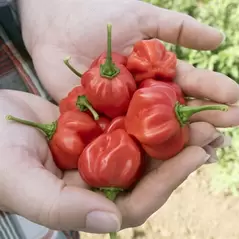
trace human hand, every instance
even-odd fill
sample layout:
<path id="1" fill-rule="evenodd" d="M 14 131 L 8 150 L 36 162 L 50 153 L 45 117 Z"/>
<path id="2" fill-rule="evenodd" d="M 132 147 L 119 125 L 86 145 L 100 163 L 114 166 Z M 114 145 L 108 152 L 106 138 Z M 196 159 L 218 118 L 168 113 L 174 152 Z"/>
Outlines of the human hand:
<path id="1" fill-rule="evenodd" d="M 140 40 L 155 37 L 165 41 L 200 50 L 211 50 L 216 48 L 220 44 L 223 39 L 223 35 L 217 30 L 199 23 L 187 15 L 159 8 L 137 0 L 86 0 L 71 0 L 67 1 L 51 0 L 52 1 L 44 0 L 39 1 L 35 0 L 19 0 L 22 28 L 24 40 L 27 48 L 33 59 L 33 62 L 39 77 L 46 89 L 57 102 L 74 86 L 79 83 L 79 79 L 63 64 L 63 59 L 67 56 L 72 56 L 71 62 L 79 71 L 84 72 L 89 66 L 93 59 L 106 49 L 106 27 L 107 23 L 112 23 L 113 29 L 113 50 L 125 54 L 129 53 L 134 43 Z"/>
<path id="2" fill-rule="evenodd" d="M 115 204 L 105 198 L 101 195 L 90 191 L 88 186 L 82 180 L 77 171 L 70 171 L 62 172 L 55 165 L 46 141 L 42 133 L 33 128 L 16 123 L 6 121 L 5 116 L 9 114 L 30 120 L 45 123 L 55 121 L 58 115 L 58 107 L 36 96 L 20 92 L 0 90 L 0 148 L 1 152 L 0 163 L 0 210 L 7 211 L 18 214 L 32 221 L 52 229 L 65 230 L 77 230 L 95 233 L 103 233 L 140 225 L 163 205 L 174 190 L 195 170 L 207 161 L 215 158 L 215 148 L 223 146 L 225 138 L 212 126 L 225 127 L 239 124 L 239 109 L 235 106 L 231 106 L 228 112 L 211 112 L 206 115 L 201 113 L 194 116 L 193 122 L 190 126 L 190 141 L 188 147 L 175 157 L 167 161 L 163 162 L 148 159 L 149 164 L 145 175 L 132 192 L 118 197 Z M 200 72 L 190 71 L 198 80 L 192 82 L 187 80 L 187 71 L 184 71 L 185 78 L 177 80 L 184 90 L 189 90 L 194 96 L 205 97 L 220 103 L 233 103 L 239 99 L 238 87 L 233 87 L 234 83 L 224 76 L 219 75 L 217 79 L 219 83 L 215 92 L 214 79 L 201 77 Z M 190 104 L 204 104 L 204 101 L 190 101 Z M 196 87 L 201 78 L 200 88 Z"/>
<path id="3" fill-rule="evenodd" d="M 1 116 L 0 127 L 3 132 L 2 136 L 10 138 L 1 141 L 2 154 L 0 168 L 0 193 L 5 196 L 0 202 L 0 208 L 10 210 L 38 223 L 57 229 L 70 229 L 94 232 L 107 232 L 122 228 L 137 226 L 141 224 L 154 212 L 163 205 L 173 191 L 189 174 L 207 161 L 209 156 L 205 153 L 213 154 L 209 161 L 215 156 L 214 147 L 222 146 L 224 138 L 213 126 L 226 127 L 238 124 L 239 112 L 237 107 L 231 107 L 227 113 L 217 112 L 196 114 L 193 118 L 194 123 L 190 126 L 191 134 L 189 146 L 179 155 L 164 163 L 153 161 L 148 170 L 149 173 L 145 176 L 132 193 L 118 198 L 115 205 L 99 195 L 89 191 L 76 172 L 68 172 L 64 173 L 55 167 L 46 143 L 40 133 L 33 129 L 10 123 L 6 123 L 3 116 L 9 114 L 32 120 L 39 120 L 45 122 L 55 120 L 58 114 L 54 106 L 36 97 L 14 92 L 3 92 L 0 101 Z M 83 1 L 79 0 L 75 1 L 38 1 L 20 0 L 24 40 L 29 51 L 32 56 L 38 74 L 47 90 L 58 102 L 78 82 L 78 78 L 65 67 L 62 61 L 65 56 L 71 55 L 73 64 L 80 70 L 84 71 L 93 59 L 105 49 L 106 35 L 106 23 L 111 22 L 113 26 L 113 42 L 114 50 L 127 54 L 135 42 L 143 38 L 156 37 L 166 41 L 197 49 L 214 49 L 219 45 L 223 37 L 217 30 L 204 26 L 187 16 L 155 7 L 135 0 L 115 0 L 113 5 L 111 0 L 98 1 L 94 0 Z M 202 98 L 207 98 L 219 103 L 235 103 L 238 99 L 238 87 L 232 80 L 220 74 L 203 70 L 198 70 L 179 60 L 177 82 L 187 95 Z M 98 213 L 91 225 L 86 223 L 88 213 L 95 210 L 114 213 L 108 222 Z M 193 101 L 188 104 L 200 105 L 206 103 L 201 100 Z M 14 189 L 17 197 L 11 196 Z M 122 18 L 122 12 L 129 17 Z M 208 38 L 201 38 L 204 34 Z M 13 100 L 15 96 L 20 100 Z"/>

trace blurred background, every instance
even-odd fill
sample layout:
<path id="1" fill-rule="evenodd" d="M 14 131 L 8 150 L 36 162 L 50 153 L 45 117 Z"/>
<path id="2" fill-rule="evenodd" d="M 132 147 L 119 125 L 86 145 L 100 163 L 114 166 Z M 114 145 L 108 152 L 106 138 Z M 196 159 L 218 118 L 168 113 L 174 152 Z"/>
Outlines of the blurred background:
<path id="1" fill-rule="evenodd" d="M 233 128 L 225 130 L 219 129 L 232 137 L 232 146 L 218 151 L 219 160 L 217 164 L 204 166 L 190 176 L 173 194 L 169 201 L 142 226 L 138 228 L 124 230 L 120 232 L 118 237 L 124 239 L 139 239 L 143 238 L 154 239 L 239 239 L 239 228 L 238 224 L 239 218 L 239 154 L 239 128 Z M 186 61 L 199 68 L 205 68 L 223 73 L 227 75 L 239 83 L 239 0 L 234 0 L 146 0 L 144 1 L 158 6 L 186 13 L 192 16 L 202 22 L 218 28 L 226 34 L 226 40 L 216 51 L 207 51 L 201 52 L 167 44 L 168 49 L 176 52 L 178 58 Z M 80 238 L 87 239 L 93 238 L 98 239 L 108 238 L 108 235 L 94 235 L 82 233 Z"/>

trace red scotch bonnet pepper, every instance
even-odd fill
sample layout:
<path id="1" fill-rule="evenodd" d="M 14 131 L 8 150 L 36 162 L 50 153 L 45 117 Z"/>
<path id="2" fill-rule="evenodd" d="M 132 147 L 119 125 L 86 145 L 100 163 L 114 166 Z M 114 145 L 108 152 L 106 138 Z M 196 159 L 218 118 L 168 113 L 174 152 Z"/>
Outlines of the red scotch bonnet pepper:
<path id="1" fill-rule="evenodd" d="M 6 119 L 34 127 L 42 131 L 46 136 L 48 140 L 49 147 L 52 153 L 54 161 L 59 168 L 63 170 L 77 169 L 78 165 L 78 161 L 79 157 L 86 145 L 90 143 L 94 139 L 98 137 L 102 133 L 101 129 L 94 119 L 87 114 L 77 110 L 69 111 L 61 115 L 58 120 L 49 124 L 42 124 L 24 120 L 8 115 Z"/>
<path id="2" fill-rule="evenodd" d="M 78 163 L 78 170 L 83 180 L 90 186 L 103 192 L 109 200 L 114 201 L 119 193 L 120 192 L 130 188 L 141 176 L 143 159 L 141 150 L 135 141 L 122 129 L 117 129 L 111 132 L 103 134 L 89 144 L 84 150 L 80 156 Z M 109 234 L 111 239 L 116 239 L 116 232 L 114 232 Z"/>
<path id="3" fill-rule="evenodd" d="M 83 87 L 81 86 L 77 86 L 71 90 L 67 96 L 60 101 L 59 105 L 60 113 L 62 114 L 68 111 L 76 110 L 77 109 L 80 111 L 84 111 L 95 119 L 97 123 L 104 132 L 110 123 L 110 121 L 108 118 L 101 116 L 100 117 L 96 111 L 95 111 L 88 101 L 85 96 L 85 91 Z"/>
<path id="4" fill-rule="evenodd" d="M 141 170 L 141 152 L 136 142 L 127 134 L 125 130 L 120 129 L 116 129 L 115 131 L 108 133 L 102 134 L 89 144 L 86 147 L 80 156 L 78 166 L 79 172 L 84 181 L 88 183 L 92 187 L 100 189 L 106 193 L 111 199 L 116 197 L 116 193 L 128 188 L 137 180 L 136 175 L 138 175 L 138 171 Z"/>
<path id="5" fill-rule="evenodd" d="M 197 112 L 208 110 L 219 110 L 224 111 L 228 110 L 228 106 L 224 105 L 212 105 L 196 107 L 191 107 L 180 104 L 176 94 L 172 87 L 161 85 L 160 85 L 149 88 L 142 88 L 137 90 L 134 94 L 130 103 L 125 119 L 125 124 L 126 130 L 129 134 L 137 139 L 142 145 L 145 151 L 152 157 L 159 159 L 166 159 L 167 153 L 171 156 L 176 155 L 184 147 L 188 140 L 188 122 L 190 117 Z M 166 142 L 170 143 L 170 148 L 168 147 Z M 162 146 L 157 150 L 158 145 Z M 170 151 L 174 153 L 165 152 L 167 151 Z"/>
<path id="6" fill-rule="evenodd" d="M 165 46 L 157 39 L 152 39 L 150 40 L 144 40 L 140 41 L 135 44 L 132 53 L 128 57 L 127 64 L 126 66 L 134 76 L 136 81 L 139 82 L 146 79 L 152 78 L 160 80 L 168 81 L 172 81 L 172 80 L 176 75 L 176 71 L 177 59 L 176 55 L 172 52 L 166 50 Z"/>
<path id="7" fill-rule="evenodd" d="M 99 63 L 94 63 L 92 68 L 91 68 L 82 75 L 81 79 L 81 83 L 85 90 L 85 94 L 87 98 L 93 107 L 97 112 L 102 113 L 108 117 L 113 118 L 124 115 L 127 111 L 128 106 L 131 98 L 137 87 L 134 79 L 132 75 L 123 64 L 125 64 L 124 57 L 120 58 L 118 53 L 117 57 L 118 62 L 113 62 L 112 57 L 112 52 L 111 31 L 112 27 L 109 23 L 107 26 L 108 35 L 107 48 L 107 52 L 105 61 L 103 55 L 97 62 Z M 71 70 L 74 67 L 70 66 Z"/>

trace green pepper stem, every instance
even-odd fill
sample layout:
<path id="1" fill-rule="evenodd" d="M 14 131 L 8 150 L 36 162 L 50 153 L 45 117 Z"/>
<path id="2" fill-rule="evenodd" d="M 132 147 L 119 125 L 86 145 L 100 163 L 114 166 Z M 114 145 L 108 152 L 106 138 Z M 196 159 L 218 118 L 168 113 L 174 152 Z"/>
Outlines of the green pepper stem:
<path id="1" fill-rule="evenodd" d="M 71 62 L 69 62 L 71 58 L 69 57 L 68 57 L 64 59 L 64 62 L 67 67 L 75 74 L 79 77 L 82 77 L 82 73 L 81 73 L 74 68 L 70 63 Z"/>
<path id="2" fill-rule="evenodd" d="M 36 128 L 42 131 L 46 136 L 48 140 L 52 140 L 51 139 L 54 134 L 56 130 L 57 124 L 58 123 L 54 122 L 50 124 L 45 124 L 37 123 L 30 121 L 25 120 L 18 118 L 15 117 L 11 115 L 7 115 L 6 118 L 6 120 L 13 121 L 26 125 Z"/>
<path id="3" fill-rule="evenodd" d="M 120 73 L 120 69 L 113 63 L 112 56 L 112 26 L 111 24 L 107 24 L 107 55 L 105 63 L 100 66 L 100 72 L 101 76 L 106 78 L 111 79 L 115 77 Z"/>
<path id="4" fill-rule="evenodd" d="M 108 234 L 110 234 L 110 239 L 117 239 L 117 233 L 116 232 L 112 232 Z"/>
<path id="5" fill-rule="evenodd" d="M 94 120 L 98 120 L 99 119 L 99 115 L 89 102 L 86 97 L 85 95 L 81 95 L 83 96 L 78 96 L 77 103 L 76 101 L 76 106 L 82 111 L 84 111 L 89 110 L 93 116 Z"/>
<path id="6" fill-rule="evenodd" d="M 194 107 L 182 105 L 178 103 L 176 103 L 175 110 L 177 117 L 181 125 L 182 126 L 183 126 L 188 123 L 189 120 L 192 115 L 199 112 L 208 110 L 212 110 L 227 111 L 229 107 L 226 105 L 209 105 Z"/>
<path id="7" fill-rule="evenodd" d="M 101 191 L 105 194 L 106 198 L 107 198 L 112 201 L 115 201 L 116 198 L 119 193 L 123 191 L 124 190 L 120 188 L 108 187 L 110 188 L 105 187 L 103 188 L 98 189 Z M 110 234 L 109 232 L 110 238 L 111 239 L 117 239 L 117 232 L 111 232 Z"/>

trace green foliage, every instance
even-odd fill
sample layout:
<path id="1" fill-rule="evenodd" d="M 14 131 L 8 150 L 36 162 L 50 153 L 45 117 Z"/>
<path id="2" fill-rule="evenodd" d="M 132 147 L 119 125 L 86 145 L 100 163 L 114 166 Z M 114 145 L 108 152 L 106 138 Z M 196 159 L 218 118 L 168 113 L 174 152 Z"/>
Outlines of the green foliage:
<path id="1" fill-rule="evenodd" d="M 212 175 L 212 190 L 216 192 L 220 192 L 222 191 L 226 193 L 230 193 L 234 195 L 239 196 L 239 141 L 239 129 L 233 128 L 227 128 L 229 129 L 224 129 L 223 132 L 231 137 L 232 137 L 232 145 L 229 147 L 222 149 L 218 150 L 217 154 L 219 159 L 219 160 L 215 168 L 213 168 Z"/>
<path id="2" fill-rule="evenodd" d="M 217 49 L 213 51 L 198 51 L 168 44 L 166 44 L 168 49 L 176 52 L 178 58 L 188 62 L 199 68 L 205 68 L 225 74 L 239 83 L 239 4 L 238 0 L 156 0 L 145 0 L 145 1 L 161 7 L 185 13 L 195 18 L 199 21 L 217 28 L 224 32 L 226 36 L 224 43 Z M 212 181 L 212 185 L 214 189 L 230 192 L 237 195 L 239 187 L 239 128 L 230 128 L 221 130 L 226 134 L 232 136 L 232 146 L 227 148 L 218 150 L 219 161 L 213 173 Z"/>

